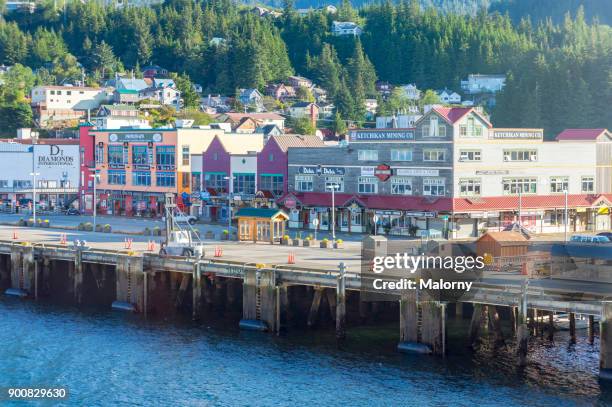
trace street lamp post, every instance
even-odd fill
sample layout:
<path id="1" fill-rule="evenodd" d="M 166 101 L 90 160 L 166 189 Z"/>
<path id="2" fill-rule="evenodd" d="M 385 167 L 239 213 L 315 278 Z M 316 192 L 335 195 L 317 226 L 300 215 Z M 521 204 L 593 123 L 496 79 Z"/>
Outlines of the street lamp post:
<path id="1" fill-rule="evenodd" d="M 90 177 L 93 178 L 93 228 L 94 232 L 96 230 L 96 226 L 97 202 L 97 192 L 96 188 L 97 184 L 97 179 L 98 177 L 97 172 L 94 168 L 93 170 L 93 174 L 90 174 Z"/>
<path id="2" fill-rule="evenodd" d="M 231 204 L 231 194 L 233 191 L 233 181 L 235 177 L 226 176 L 223 179 L 228 181 L 228 230 L 229 236 L 231 236 L 231 232 L 232 216 L 231 211 L 232 213 Z"/>
<path id="3" fill-rule="evenodd" d="M 339 188 L 339 185 L 335 183 L 326 186 L 327 189 L 331 189 L 332 193 L 332 209 L 331 213 L 332 217 L 331 221 L 332 227 L 332 239 L 335 240 L 335 190 Z"/>
<path id="4" fill-rule="evenodd" d="M 564 191 L 564 241 L 567 242 L 568 226 L 568 220 L 569 222 L 568 215 L 568 191 L 566 188 Z"/>
<path id="5" fill-rule="evenodd" d="M 29 173 L 31 174 L 29 175 L 33 177 L 33 196 L 32 200 L 33 218 L 33 222 L 35 226 L 36 224 L 36 176 L 40 175 L 40 173 L 35 172 Z"/>

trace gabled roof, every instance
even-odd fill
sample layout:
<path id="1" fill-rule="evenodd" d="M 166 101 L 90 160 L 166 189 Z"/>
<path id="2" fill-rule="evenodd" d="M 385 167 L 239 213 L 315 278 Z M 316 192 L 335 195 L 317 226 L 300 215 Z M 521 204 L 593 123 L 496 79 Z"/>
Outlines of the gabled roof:
<path id="1" fill-rule="evenodd" d="M 225 134 L 217 134 L 207 149 L 210 147 L 216 138 L 226 152 L 232 155 L 236 155 L 247 154 L 252 151 L 260 152 L 263 147 L 263 134 L 237 134 L 227 133 Z"/>
<path id="2" fill-rule="evenodd" d="M 287 214 L 283 211 L 279 209 L 263 208 L 240 208 L 235 216 L 238 217 L 251 217 L 271 219 L 279 216 L 285 219 L 289 218 Z"/>
<path id="3" fill-rule="evenodd" d="M 431 109 L 436 112 L 446 120 L 450 124 L 454 124 L 470 113 L 474 113 L 480 118 L 491 128 L 492 126 L 488 119 L 472 107 L 451 107 L 435 106 Z"/>
<path id="4" fill-rule="evenodd" d="M 117 88 L 122 89 L 132 89 L 137 90 L 137 91 L 148 87 L 148 84 L 143 79 L 121 78 L 117 81 Z"/>
<path id="5" fill-rule="evenodd" d="M 595 141 L 603 134 L 609 134 L 608 130 L 604 128 L 597 129 L 567 129 L 561 132 L 556 138 L 557 141 Z"/>
<path id="6" fill-rule="evenodd" d="M 521 205 L 524 209 L 562 208 L 565 206 L 565 198 L 564 194 L 558 194 L 554 195 L 524 195 L 520 199 L 518 195 L 492 197 L 470 198 L 455 198 L 453 206 L 455 211 L 459 212 L 482 211 L 515 210 Z M 567 198 L 568 207 L 585 207 L 589 208 L 607 202 L 612 202 L 612 194 L 589 195 L 581 194 L 569 194 Z"/>
<path id="7" fill-rule="evenodd" d="M 311 148 L 320 147 L 326 147 L 325 143 L 318 137 L 313 135 L 304 135 L 287 134 L 283 135 L 275 135 L 270 138 L 275 141 L 281 150 L 287 152 L 288 148 L 295 147 L 307 147 Z"/>
<path id="8" fill-rule="evenodd" d="M 488 236 L 502 245 L 506 243 L 512 242 L 516 243 L 527 242 L 528 240 L 524 235 L 518 232 L 508 231 L 489 231 L 480 237 L 477 241 L 479 241 Z"/>
<path id="9" fill-rule="evenodd" d="M 100 107 L 110 111 L 132 111 L 137 110 L 135 106 L 124 104 L 117 104 L 113 105 L 103 105 Z"/>

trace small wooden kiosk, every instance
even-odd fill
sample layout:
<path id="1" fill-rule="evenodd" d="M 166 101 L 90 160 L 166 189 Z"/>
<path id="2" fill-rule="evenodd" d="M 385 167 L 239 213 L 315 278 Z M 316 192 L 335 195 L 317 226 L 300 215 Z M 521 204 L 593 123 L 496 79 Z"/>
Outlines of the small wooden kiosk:
<path id="1" fill-rule="evenodd" d="M 259 208 L 240 208 L 235 216 L 238 220 L 238 238 L 240 241 L 267 242 L 273 243 L 281 240 L 285 232 L 286 224 L 289 218 L 285 212 L 279 209 Z"/>
<path id="2" fill-rule="evenodd" d="M 492 255 L 493 257 L 516 258 L 527 255 L 529 245 L 529 240 L 519 232 L 510 231 L 496 232 L 491 231 L 486 233 L 476 241 L 477 253 L 482 256 L 485 253 Z"/>

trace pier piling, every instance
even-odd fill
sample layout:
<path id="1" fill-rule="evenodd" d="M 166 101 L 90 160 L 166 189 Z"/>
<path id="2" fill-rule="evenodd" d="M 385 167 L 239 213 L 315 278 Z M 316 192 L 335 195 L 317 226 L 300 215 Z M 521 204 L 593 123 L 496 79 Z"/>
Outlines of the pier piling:
<path id="1" fill-rule="evenodd" d="M 528 341 L 529 337 L 529 330 L 527 324 L 527 302 L 526 285 L 523 285 L 518 307 L 517 324 L 517 342 L 518 364 L 520 366 L 525 366 L 527 363 Z"/>
<path id="2" fill-rule="evenodd" d="M 600 378 L 612 381 L 612 301 L 603 301 L 603 306 L 600 324 Z"/>
<path id="3" fill-rule="evenodd" d="M 346 338 L 346 283 L 345 279 L 346 267 L 344 263 L 340 263 L 339 268 L 339 275 L 337 280 L 335 312 L 336 328 L 336 337 L 339 342 Z"/>

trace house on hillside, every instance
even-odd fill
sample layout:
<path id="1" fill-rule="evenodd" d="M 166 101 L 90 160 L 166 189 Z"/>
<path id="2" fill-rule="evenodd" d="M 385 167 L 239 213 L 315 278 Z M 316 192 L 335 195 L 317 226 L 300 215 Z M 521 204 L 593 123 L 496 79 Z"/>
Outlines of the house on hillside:
<path id="1" fill-rule="evenodd" d="M 461 88 L 465 93 L 474 95 L 484 93 L 496 93 L 502 90 L 505 85 L 506 75 L 501 74 L 497 75 L 469 74 L 467 80 L 461 81 Z"/>
<path id="2" fill-rule="evenodd" d="M 348 36 L 346 35 L 358 36 L 362 34 L 362 29 L 354 22 L 347 22 L 333 21 L 332 26 L 332 34 L 336 36 Z"/>
<path id="3" fill-rule="evenodd" d="M 99 129 L 117 129 L 130 127 L 141 128 L 150 128 L 148 121 L 146 119 L 139 117 L 139 111 L 133 105 L 118 104 L 114 105 L 103 105 L 97 110 L 96 115 L 92 119 L 93 124 Z"/>
<path id="4" fill-rule="evenodd" d="M 449 88 L 445 88 L 441 90 L 437 90 L 436 93 L 438 96 L 441 102 L 445 104 L 460 104 L 461 102 L 461 97 L 458 93 L 448 89 Z"/>
<path id="5" fill-rule="evenodd" d="M 310 79 L 300 76 L 289 76 L 287 79 L 288 84 L 296 89 L 300 87 L 304 87 L 309 89 L 313 87 L 313 83 Z"/>
<path id="6" fill-rule="evenodd" d="M 415 84 L 407 84 L 409 85 L 404 85 L 400 87 L 403 91 L 404 95 L 407 99 L 414 100 L 414 101 L 419 100 L 421 96 L 421 92 L 417 87 Z"/>
<path id="7" fill-rule="evenodd" d="M 271 84 L 266 87 L 266 94 L 271 97 L 272 97 L 276 100 L 283 101 L 289 100 L 295 98 L 296 94 L 296 89 L 292 86 L 287 85 L 280 83 L 282 84 Z"/>
<path id="8" fill-rule="evenodd" d="M 288 108 L 288 113 L 291 117 L 295 119 L 308 118 L 315 122 L 318 120 L 319 114 L 319 107 L 316 103 L 306 102 L 297 102 Z"/>
<path id="9" fill-rule="evenodd" d="M 253 88 L 247 89 L 240 89 L 239 91 L 238 100 L 245 106 L 254 107 L 258 112 L 263 111 L 264 107 L 263 106 L 263 96 L 258 90 Z"/>
<path id="10" fill-rule="evenodd" d="M 168 70 L 159 66 L 160 65 L 150 65 L 142 68 L 142 73 L 143 77 L 148 78 L 154 78 L 159 76 L 164 77 L 168 75 Z"/>

